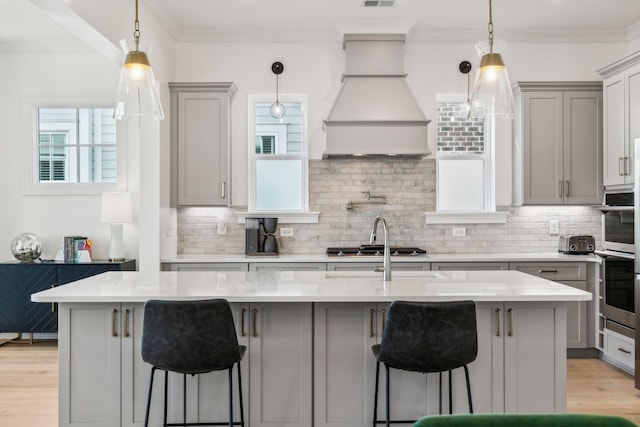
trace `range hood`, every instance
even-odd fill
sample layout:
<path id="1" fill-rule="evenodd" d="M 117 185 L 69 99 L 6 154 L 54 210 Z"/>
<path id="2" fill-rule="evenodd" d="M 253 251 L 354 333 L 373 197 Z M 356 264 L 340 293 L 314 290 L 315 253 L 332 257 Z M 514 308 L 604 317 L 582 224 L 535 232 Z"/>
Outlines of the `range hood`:
<path id="1" fill-rule="evenodd" d="M 427 139 L 427 127 L 429 123 L 405 80 L 406 75 L 403 71 L 405 34 L 345 34 L 343 46 L 345 53 L 346 72 L 343 76 L 341 90 L 323 126 L 326 133 L 326 148 L 322 158 L 343 158 L 359 156 L 374 157 L 399 156 L 413 158 L 421 158 L 429 154 Z"/>

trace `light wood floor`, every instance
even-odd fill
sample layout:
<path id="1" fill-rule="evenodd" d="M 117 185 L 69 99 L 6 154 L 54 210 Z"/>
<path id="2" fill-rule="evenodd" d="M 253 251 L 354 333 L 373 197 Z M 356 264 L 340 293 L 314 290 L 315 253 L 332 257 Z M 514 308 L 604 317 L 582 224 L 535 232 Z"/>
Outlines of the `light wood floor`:
<path id="1" fill-rule="evenodd" d="M 0 426 L 15 427 L 57 427 L 57 347 L 55 341 L 36 341 L 33 345 L 11 343 L 0 346 Z M 616 415 L 625 417 L 640 425 L 640 392 L 634 388 L 633 378 L 625 373 L 597 359 L 568 359 L 568 412 Z"/>

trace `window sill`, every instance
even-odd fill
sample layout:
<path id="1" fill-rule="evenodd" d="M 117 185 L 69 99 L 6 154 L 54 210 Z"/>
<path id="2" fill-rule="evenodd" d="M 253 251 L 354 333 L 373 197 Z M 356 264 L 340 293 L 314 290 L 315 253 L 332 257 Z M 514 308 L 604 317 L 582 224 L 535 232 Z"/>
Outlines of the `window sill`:
<path id="1" fill-rule="evenodd" d="M 238 223 L 242 224 L 245 223 L 246 218 L 253 218 L 257 217 L 264 218 L 278 218 L 279 224 L 293 224 L 300 223 L 317 224 L 319 218 L 320 212 L 276 212 L 272 211 L 266 212 L 258 212 L 236 211 L 235 213 L 238 218 Z"/>
<path id="2" fill-rule="evenodd" d="M 504 224 L 507 222 L 508 212 L 452 212 L 448 213 L 444 212 L 425 212 L 425 216 L 426 224 Z"/>

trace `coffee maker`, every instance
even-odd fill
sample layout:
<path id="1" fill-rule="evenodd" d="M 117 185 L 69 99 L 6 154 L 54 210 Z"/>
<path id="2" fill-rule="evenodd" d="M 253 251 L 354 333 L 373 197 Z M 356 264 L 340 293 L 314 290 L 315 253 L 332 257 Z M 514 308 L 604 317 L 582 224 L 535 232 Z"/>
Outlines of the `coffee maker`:
<path id="1" fill-rule="evenodd" d="M 245 223 L 246 247 L 246 255 L 278 255 L 278 247 L 275 235 L 278 223 L 278 218 L 246 218 Z"/>

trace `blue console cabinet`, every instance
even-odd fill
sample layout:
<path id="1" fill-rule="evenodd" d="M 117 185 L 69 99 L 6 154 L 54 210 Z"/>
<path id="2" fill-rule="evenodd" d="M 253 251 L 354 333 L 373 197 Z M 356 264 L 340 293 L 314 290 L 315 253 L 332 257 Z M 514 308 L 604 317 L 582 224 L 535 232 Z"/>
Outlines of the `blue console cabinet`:
<path id="1" fill-rule="evenodd" d="M 108 271 L 135 271 L 135 259 L 121 262 L 95 261 L 91 263 L 74 264 L 70 263 L 26 263 L 14 262 L 0 263 L 0 332 L 36 333 L 49 332 L 57 332 L 57 310 L 54 304 L 36 303 L 31 302 L 31 294 L 53 287 L 88 277 Z"/>

